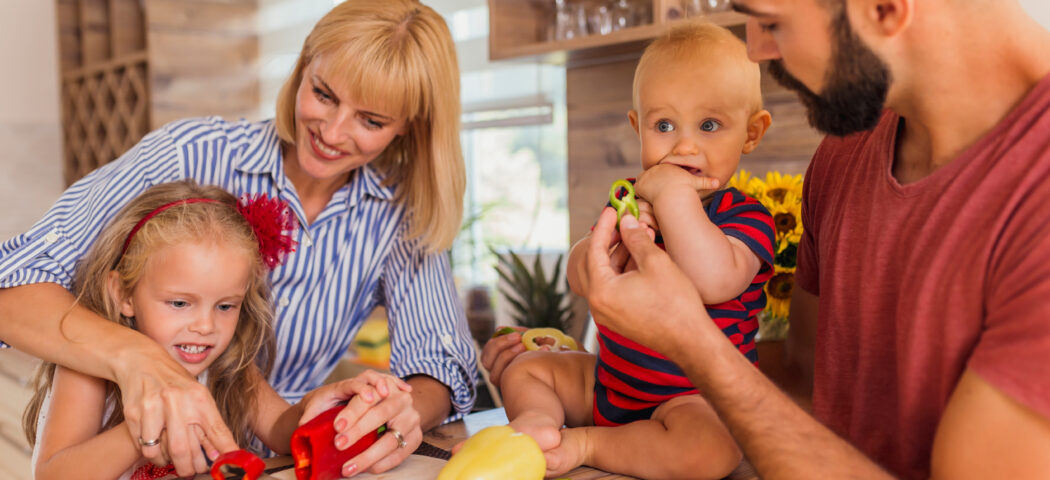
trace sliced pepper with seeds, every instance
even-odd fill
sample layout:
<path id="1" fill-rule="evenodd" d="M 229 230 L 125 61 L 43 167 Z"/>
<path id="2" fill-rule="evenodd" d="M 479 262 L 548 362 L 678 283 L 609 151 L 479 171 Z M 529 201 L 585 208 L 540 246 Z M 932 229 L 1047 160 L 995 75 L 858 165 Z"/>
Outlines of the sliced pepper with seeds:
<path id="1" fill-rule="evenodd" d="M 560 351 L 579 350 L 577 342 L 570 336 L 558 329 L 554 328 L 534 328 L 521 332 L 522 336 L 522 343 L 528 351 L 536 351 L 548 346 L 551 351 Z M 510 327 L 503 327 L 496 331 L 493 338 L 512 333 L 516 333 L 520 331 Z"/>

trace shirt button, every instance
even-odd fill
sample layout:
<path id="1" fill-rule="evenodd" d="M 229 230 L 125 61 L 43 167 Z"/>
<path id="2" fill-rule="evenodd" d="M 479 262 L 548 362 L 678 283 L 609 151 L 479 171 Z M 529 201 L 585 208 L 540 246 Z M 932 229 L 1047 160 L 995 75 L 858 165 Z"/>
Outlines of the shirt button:
<path id="1" fill-rule="evenodd" d="M 453 345 L 453 339 L 451 335 L 446 334 L 441 338 L 442 342 L 445 346 L 452 347 Z"/>
<path id="2" fill-rule="evenodd" d="M 47 244 L 52 244 L 58 241 L 60 237 L 59 236 L 55 231 L 52 231 L 45 235 L 44 240 Z"/>
<path id="3" fill-rule="evenodd" d="M 310 247 L 312 246 L 312 242 L 309 237 L 304 237 L 302 244 L 305 247 Z"/>
<path id="4" fill-rule="evenodd" d="M 288 298 L 286 297 L 281 297 L 278 303 L 280 307 L 286 307 L 288 306 L 290 302 Z"/>

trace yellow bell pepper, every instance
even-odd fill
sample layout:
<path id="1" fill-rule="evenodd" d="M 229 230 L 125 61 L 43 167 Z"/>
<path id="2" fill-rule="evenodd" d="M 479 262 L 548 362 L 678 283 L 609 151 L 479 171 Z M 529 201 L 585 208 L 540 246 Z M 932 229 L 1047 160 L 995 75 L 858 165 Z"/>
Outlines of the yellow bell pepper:
<path id="1" fill-rule="evenodd" d="M 455 454 L 440 472 L 436 480 L 541 480 L 544 476 L 546 465 L 545 458 L 537 443 L 530 436 L 514 431 L 509 425 L 487 427 L 466 440 L 461 450 Z"/>
<path id="2" fill-rule="evenodd" d="M 522 341 L 526 349 L 531 351 L 538 350 L 544 346 L 549 346 L 551 351 L 579 350 L 578 346 L 575 340 L 558 329 L 552 328 L 532 328 L 523 333 Z"/>

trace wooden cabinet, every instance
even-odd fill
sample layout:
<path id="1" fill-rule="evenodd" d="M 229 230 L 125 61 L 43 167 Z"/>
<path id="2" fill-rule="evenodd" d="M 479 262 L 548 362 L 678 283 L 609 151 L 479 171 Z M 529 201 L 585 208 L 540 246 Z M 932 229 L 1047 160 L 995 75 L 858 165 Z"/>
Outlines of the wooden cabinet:
<path id="1" fill-rule="evenodd" d="M 259 0 L 55 0 L 61 73 L 62 120 L 64 135 L 64 176 L 66 184 L 70 184 L 96 168 L 117 158 L 150 131 L 172 120 L 196 116 L 217 115 L 232 119 L 255 116 L 259 107 Z"/>
<path id="2" fill-rule="evenodd" d="M 631 4 L 643 12 L 638 25 L 604 34 L 591 34 L 563 40 L 553 40 L 552 31 L 555 20 L 555 0 L 489 0 L 490 33 L 489 38 L 489 55 L 492 60 L 519 58 L 536 58 L 559 63 L 566 61 L 570 55 L 610 47 L 609 51 L 622 50 L 625 45 L 637 44 L 656 37 L 663 32 L 676 20 L 684 17 L 682 2 L 675 0 L 630 0 Z M 713 23 L 727 27 L 742 26 L 746 17 L 738 13 L 727 11 L 710 14 L 705 17 Z M 565 0 L 571 4 L 584 6 L 589 12 L 608 0 Z M 601 51 L 589 53 L 601 55 Z"/>
<path id="3" fill-rule="evenodd" d="M 16 480 L 31 480 L 31 460 L 32 450 L 26 441 L 21 422 L 23 412 L 32 395 L 30 384 L 38 360 L 23 353 L 12 349 L 0 350 L 0 478 Z"/>

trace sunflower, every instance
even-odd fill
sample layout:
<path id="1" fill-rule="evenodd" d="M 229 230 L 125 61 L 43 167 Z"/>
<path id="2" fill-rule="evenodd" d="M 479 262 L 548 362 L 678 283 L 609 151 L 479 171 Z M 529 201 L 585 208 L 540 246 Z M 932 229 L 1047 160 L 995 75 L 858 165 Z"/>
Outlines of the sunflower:
<path id="1" fill-rule="evenodd" d="M 774 274 L 765 285 L 765 291 L 767 299 L 765 310 L 771 317 L 784 319 L 788 318 L 791 297 L 795 282 L 794 277 L 796 267 L 782 267 L 776 264 Z"/>
<path id="2" fill-rule="evenodd" d="M 800 241 L 802 232 L 801 211 L 801 199 L 792 192 L 787 192 L 779 202 L 772 200 L 772 197 L 767 195 L 763 200 L 763 204 L 769 211 L 773 218 L 776 235 L 778 244 L 783 241 L 796 244 Z M 779 247 L 778 252 L 783 249 L 785 247 Z"/>
<path id="3" fill-rule="evenodd" d="M 729 181 L 729 186 L 737 189 L 742 192 L 747 193 L 747 187 L 752 177 L 751 173 L 741 168 L 738 173 L 734 174 Z"/>
<path id="4" fill-rule="evenodd" d="M 784 175 L 775 171 L 767 172 L 765 183 L 765 194 L 777 202 L 786 202 L 785 198 L 788 193 L 794 193 L 797 197 L 801 198 L 803 180 L 802 175 Z"/>

